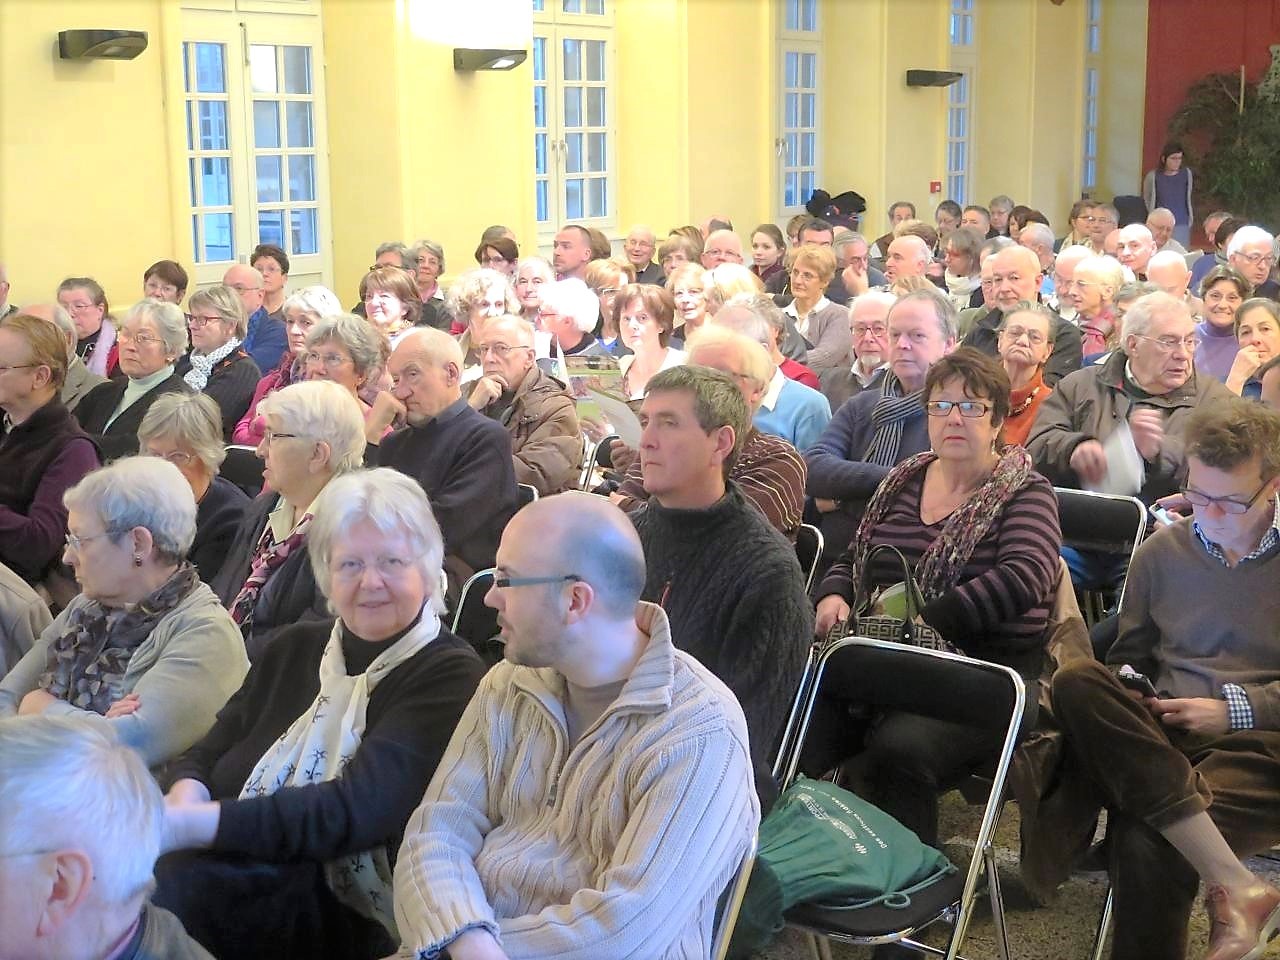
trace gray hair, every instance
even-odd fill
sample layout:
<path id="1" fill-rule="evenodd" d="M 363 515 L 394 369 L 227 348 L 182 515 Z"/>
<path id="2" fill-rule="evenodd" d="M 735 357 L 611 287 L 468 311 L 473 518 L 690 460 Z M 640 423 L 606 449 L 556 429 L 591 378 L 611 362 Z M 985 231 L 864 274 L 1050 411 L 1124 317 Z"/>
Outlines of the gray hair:
<path id="1" fill-rule="evenodd" d="M 1248 244 L 1260 243 L 1273 244 L 1275 239 L 1272 234 L 1259 226 L 1248 224 L 1236 230 L 1228 244 L 1227 255 L 1230 256 L 1240 252 Z"/>
<path id="2" fill-rule="evenodd" d="M 449 288 L 446 300 L 446 308 L 452 316 L 461 322 L 469 324 L 472 311 L 483 299 L 487 292 L 495 287 L 500 287 L 503 291 L 506 303 L 504 313 L 517 314 L 521 313 L 521 306 L 509 278 L 504 274 L 488 268 L 479 268 L 461 273 Z"/>
<path id="3" fill-rule="evenodd" d="M 232 325 L 232 336 L 240 340 L 246 335 L 247 319 L 243 304 L 237 291 L 224 284 L 216 284 L 192 294 L 188 302 L 191 312 L 207 307 L 213 310 L 225 321 Z"/>
<path id="4" fill-rule="evenodd" d="M 1019 242 L 1024 238 L 1047 248 L 1052 249 L 1055 239 L 1052 229 L 1047 225 L 1036 222 L 1032 222 L 1025 225 L 1019 235 Z"/>
<path id="5" fill-rule="evenodd" d="M 207 394 L 176 391 L 159 396 L 146 412 L 138 430 L 139 444 L 144 447 L 149 441 L 167 437 L 190 450 L 210 474 L 216 474 L 226 455 L 220 409 L 215 401 Z"/>
<path id="6" fill-rule="evenodd" d="M 727 300 L 724 306 L 740 307 L 747 310 L 754 316 L 774 330 L 780 339 L 786 332 L 786 317 L 770 296 L 760 293 L 740 293 Z"/>
<path id="7" fill-rule="evenodd" d="M 345 311 L 338 297 L 326 287 L 321 285 L 311 285 L 296 291 L 288 296 L 282 304 L 282 310 L 286 317 L 295 312 L 303 313 L 315 321 L 325 317 L 344 313 Z"/>
<path id="8" fill-rule="evenodd" d="M 1011 211 L 1015 205 L 1011 197 L 1004 195 L 997 195 L 991 199 L 988 205 L 988 210 L 1001 209 Z"/>
<path id="9" fill-rule="evenodd" d="M 306 381 L 292 384 L 266 396 L 259 402 L 258 411 L 264 417 L 277 416 L 287 432 L 295 433 L 304 438 L 327 443 L 330 447 L 329 466 L 336 474 L 359 468 L 362 464 L 366 444 L 364 422 L 358 401 L 343 387 L 331 381 Z"/>
<path id="10" fill-rule="evenodd" d="M 152 298 L 144 298 L 131 307 L 120 326 L 126 326 L 131 322 L 150 323 L 156 330 L 163 342 L 167 355 L 175 359 L 181 356 L 188 350 L 188 331 L 184 313 L 181 308 L 172 303 Z"/>
<path id="11" fill-rule="evenodd" d="M 407 246 L 398 241 L 380 243 L 375 250 L 375 261 L 386 253 L 393 252 L 400 257 L 402 269 L 413 273 L 415 267 L 414 258 Z M 443 260 L 442 253 L 437 255 L 439 259 Z"/>
<path id="12" fill-rule="evenodd" d="M 321 343 L 334 342 L 341 344 L 351 356 L 356 374 L 367 379 L 369 375 L 385 367 L 390 351 L 390 345 L 385 335 L 371 323 L 353 315 L 344 313 L 325 317 L 314 325 L 306 337 L 306 347 L 312 350 Z"/>
<path id="13" fill-rule="evenodd" d="M 390 467 L 353 471 L 331 481 L 316 500 L 314 518 L 308 534 L 309 554 L 317 586 L 326 597 L 330 595 L 332 583 L 330 562 L 347 532 L 357 523 L 368 521 L 387 537 L 402 535 L 408 540 L 426 588 L 427 598 L 433 610 L 443 612 L 445 608 L 440 586 L 444 549 L 442 534 L 424 490 L 415 480 Z"/>
<path id="14" fill-rule="evenodd" d="M 164 563 L 178 563 L 187 555 L 196 531 L 196 506 L 191 486 L 173 463 L 156 457 L 134 456 L 121 459 L 90 473 L 63 494 L 63 502 L 67 509 L 96 514 L 106 530 L 116 539 L 135 528 L 141 527 L 150 533 L 157 560 Z"/>
<path id="15" fill-rule="evenodd" d="M 555 273 L 553 268 L 549 261 L 540 256 L 529 256 L 520 259 L 517 263 L 515 274 L 518 278 L 519 273 L 527 267 L 534 267 L 545 276 L 548 281 L 555 281 Z"/>
<path id="16" fill-rule="evenodd" d="M 0 857 L 44 850 L 74 849 L 85 852 L 92 863 L 94 892 L 105 905 L 124 906 L 149 893 L 163 829 L 163 796 L 138 753 L 120 742 L 111 721 L 79 709 L 71 716 L 40 714 L 0 719 Z"/>
<path id="17" fill-rule="evenodd" d="M 1131 336 L 1141 336 L 1145 335 L 1157 317 L 1171 313 L 1179 313 L 1190 319 L 1191 315 L 1189 309 L 1183 301 L 1157 290 L 1140 297 L 1130 305 L 1124 315 L 1122 323 L 1121 340 L 1123 345 Z"/>
<path id="18" fill-rule="evenodd" d="M 1090 255 L 1076 263 L 1074 276 L 1078 276 L 1082 273 L 1091 276 L 1112 287 L 1114 300 L 1118 295 L 1118 291 L 1124 286 L 1124 268 L 1116 258 L 1106 255 Z"/>
<path id="19" fill-rule="evenodd" d="M 834 249 L 838 249 L 856 242 L 867 243 L 866 239 L 861 233 L 852 230 L 848 230 L 834 237 L 832 245 Z"/>
<path id="20" fill-rule="evenodd" d="M 1042 317 L 1046 321 L 1048 333 L 1051 342 L 1057 315 L 1041 302 L 1026 300 L 1021 300 L 1011 308 L 1003 315 L 997 331 L 1003 332 L 1007 329 L 1009 318 L 1016 314 L 1030 313 Z"/>
<path id="21" fill-rule="evenodd" d="M 1112 302 L 1117 305 L 1131 302 L 1152 293 L 1160 292 L 1158 287 L 1154 284 L 1146 281 L 1130 281 L 1121 285 L 1116 291 Z"/>
<path id="22" fill-rule="evenodd" d="M 425 238 L 417 241 L 410 249 L 410 253 L 415 262 L 414 267 L 416 267 L 416 258 L 424 252 L 435 256 L 440 266 L 440 273 L 444 274 L 446 267 L 444 248 L 438 243 Z"/>
<path id="23" fill-rule="evenodd" d="M 987 258 L 1004 249 L 1015 245 L 1015 242 L 1010 237 L 1001 235 L 993 238 L 988 239 L 979 247 L 978 256 L 980 262 L 984 262 Z"/>
<path id="24" fill-rule="evenodd" d="M 936 314 L 940 331 L 944 340 L 953 340 L 957 337 L 958 317 L 954 304 L 942 291 L 930 283 L 900 296 L 889 312 L 904 303 L 914 301 L 925 301 L 932 305 Z"/>
<path id="25" fill-rule="evenodd" d="M 541 303 L 558 314 L 572 318 L 580 332 L 589 333 L 595 329 L 600 317 L 600 298 L 580 279 L 574 277 L 544 284 L 541 293 Z M 520 264 L 528 263 L 530 259 L 525 259 Z"/>

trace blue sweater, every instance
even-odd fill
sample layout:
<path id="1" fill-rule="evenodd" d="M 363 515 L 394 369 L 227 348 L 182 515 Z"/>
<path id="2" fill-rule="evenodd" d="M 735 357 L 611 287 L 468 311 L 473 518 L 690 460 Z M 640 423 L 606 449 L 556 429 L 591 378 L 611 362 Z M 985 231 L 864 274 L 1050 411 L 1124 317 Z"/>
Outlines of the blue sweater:
<path id="1" fill-rule="evenodd" d="M 801 383 L 786 378 L 772 411 L 760 406 L 753 419 L 754 424 L 759 431 L 786 439 L 802 453 L 816 442 L 831 419 L 830 403 L 823 394 Z"/>
<path id="2" fill-rule="evenodd" d="M 261 307 L 248 318 L 246 334 L 242 342 L 242 348 L 250 355 L 260 371 L 266 372 L 276 369 L 288 345 L 286 331 L 284 323 L 268 314 L 265 307 Z"/>

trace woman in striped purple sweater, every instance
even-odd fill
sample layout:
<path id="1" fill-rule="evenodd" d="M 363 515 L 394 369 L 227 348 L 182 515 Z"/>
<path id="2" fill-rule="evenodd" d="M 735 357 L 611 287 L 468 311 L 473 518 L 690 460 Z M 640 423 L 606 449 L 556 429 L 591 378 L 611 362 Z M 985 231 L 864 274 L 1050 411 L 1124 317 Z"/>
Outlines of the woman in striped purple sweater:
<path id="1" fill-rule="evenodd" d="M 909 560 L 925 600 L 922 618 L 967 655 L 1012 666 L 1028 681 L 1039 676 L 1044 663 L 1046 626 L 1059 575 L 1060 534 L 1055 494 L 1050 483 L 1034 471 L 1023 447 L 998 445 L 997 434 L 1009 409 L 1010 387 L 1007 375 L 994 359 L 963 347 L 931 366 L 923 389 L 931 449 L 903 461 L 887 475 L 870 502 L 853 542 L 826 576 L 819 592 L 817 627 L 820 636 L 850 615 L 855 579 L 872 544 L 892 544 Z M 849 770 L 860 793 L 897 817 L 929 843 L 936 841 L 936 794 L 938 785 L 995 753 L 1001 739 L 915 716 L 893 715 L 878 718 L 865 735 Z M 871 579 L 876 586 L 888 586 L 902 577 L 884 551 L 872 562 Z M 849 755 L 849 731 L 832 724 L 840 755 Z"/>

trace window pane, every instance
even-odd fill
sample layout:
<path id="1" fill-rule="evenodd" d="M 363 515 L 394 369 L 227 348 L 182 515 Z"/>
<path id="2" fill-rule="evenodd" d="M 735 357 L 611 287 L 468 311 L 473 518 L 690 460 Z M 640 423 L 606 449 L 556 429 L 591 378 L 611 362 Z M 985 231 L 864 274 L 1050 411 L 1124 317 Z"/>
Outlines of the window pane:
<path id="1" fill-rule="evenodd" d="M 256 158 L 257 197 L 259 203 L 270 203 L 281 202 L 283 198 L 282 182 L 282 165 L 280 156 L 261 156 Z"/>
<path id="2" fill-rule="evenodd" d="M 290 200 L 312 201 L 316 199 L 315 186 L 315 159 L 313 155 L 298 156 L 290 156 L 288 163 L 289 175 L 289 196 Z"/>
<path id="3" fill-rule="evenodd" d="M 308 102 L 294 101 L 287 101 L 286 106 L 286 118 L 287 124 L 288 146 L 292 148 L 308 148 L 314 146 L 314 133 L 312 115 L 312 104 Z"/>
<path id="4" fill-rule="evenodd" d="M 805 172 L 800 175 L 800 198 L 802 203 L 808 201 L 812 196 L 815 190 L 815 175 L 811 172 Z"/>
<path id="5" fill-rule="evenodd" d="M 583 134 L 566 134 L 566 154 L 565 169 L 567 173 L 579 173 L 583 171 Z"/>
<path id="6" fill-rule="evenodd" d="M 547 92 L 545 87 L 541 86 L 537 86 L 534 90 L 534 110 L 535 128 L 545 130 L 547 126 L 546 108 Z"/>
<path id="7" fill-rule="evenodd" d="M 535 173 L 539 175 L 547 175 L 547 135 L 544 133 L 535 134 Z"/>
<path id="8" fill-rule="evenodd" d="M 204 252 L 203 262 L 229 261 L 234 259 L 234 248 L 232 222 L 232 214 L 228 213 L 203 214 Z"/>
<path id="9" fill-rule="evenodd" d="M 800 6 L 801 0 L 786 0 L 785 19 L 785 29 L 789 31 L 795 31 L 800 29 Z"/>
<path id="10" fill-rule="evenodd" d="M 792 52 L 785 53 L 785 86 L 789 88 L 799 87 L 799 54 Z"/>
<path id="11" fill-rule="evenodd" d="M 272 210 L 270 211 L 260 211 L 258 215 L 258 243 L 271 243 L 285 248 L 284 225 L 284 210 Z"/>
<path id="12" fill-rule="evenodd" d="M 565 81 L 579 81 L 582 77 L 582 41 L 566 39 L 563 42 L 562 77 Z"/>
<path id="13" fill-rule="evenodd" d="M 810 128 L 816 126 L 815 120 L 816 106 L 816 95 L 812 94 L 806 94 L 801 97 L 800 126 Z"/>
<path id="14" fill-rule="evenodd" d="M 544 0 L 533 0 L 533 10 L 536 12 L 540 12 L 544 10 Z"/>
<path id="15" fill-rule="evenodd" d="M 789 208 L 799 206 L 799 179 L 797 174 L 793 172 L 785 174 L 784 183 L 784 205 Z"/>
<path id="16" fill-rule="evenodd" d="M 291 254 L 313 254 L 318 252 L 317 210 L 313 208 L 292 210 L 290 215 L 291 237 Z"/>
<path id="17" fill-rule="evenodd" d="M 543 82 L 547 79 L 546 66 L 546 37 L 534 37 L 532 50 L 533 54 L 533 78 L 535 82 Z"/>
<path id="18" fill-rule="evenodd" d="M 956 136 L 960 138 L 967 137 L 967 108 L 954 110 L 956 117 L 956 127 L 957 131 Z"/>
<path id="19" fill-rule="evenodd" d="M 586 79 L 590 81 L 605 81 L 605 72 L 604 64 L 605 58 L 605 41 L 585 41 L 584 55 L 586 62 Z"/>
<path id="20" fill-rule="evenodd" d="M 791 133 L 786 136 L 786 150 L 784 160 L 786 166 L 796 166 L 799 162 L 799 155 L 800 151 L 799 142 L 799 138 L 797 134 Z"/>
<path id="21" fill-rule="evenodd" d="M 200 129 L 199 150 L 228 150 L 227 129 L 227 103 L 223 101 L 200 101 L 197 105 Z"/>
<path id="22" fill-rule="evenodd" d="M 200 243 L 199 234 L 199 215 L 192 215 L 192 247 L 193 257 L 196 262 L 203 262 L 203 256 Z"/>
<path id="23" fill-rule="evenodd" d="M 566 13 L 581 13 L 581 0 L 562 0 L 562 11 Z"/>
<path id="24" fill-rule="evenodd" d="M 785 94 L 785 111 L 784 126 L 788 129 L 793 129 L 799 126 L 799 94 L 791 93 Z"/>
<path id="25" fill-rule="evenodd" d="M 194 128 L 193 115 L 196 110 L 196 102 L 187 102 L 185 111 L 187 132 L 187 149 L 190 151 L 195 149 L 194 144 Z"/>
<path id="26" fill-rule="evenodd" d="M 253 105 L 254 121 L 254 144 L 257 149 L 280 148 L 279 119 L 279 105 L 278 101 L 262 100 L 256 100 Z"/>
<path id="27" fill-rule="evenodd" d="M 816 88 L 816 54 L 804 54 L 801 58 L 801 86 L 808 88 Z"/>
<path id="28" fill-rule="evenodd" d="M 817 28 L 817 0 L 802 0 L 802 20 L 801 29 L 805 31 L 815 31 Z"/>
<path id="29" fill-rule="evenodd" d="M 589 187 L 588 207 L 587 216 L 592 217 L 606 217 L 606 178 L 598 177 L 588 181 Z"/>
<path id="30" fill-rule="evenodd" d="M 549 221 L 550 217 L 549 210 L 549 189 L 547 181 L 541 180 L 535 184 L 536 216 L 537 221 L 541 223 Z"/>
<path id="31" fill-rule="evenodd" d="M 602 133 L 588 134 L 587 143 L 587 170 L 594 172 L 604 172 L 606 168 L 606 135 Z"/>
<path id="32" fill-rule="evenodd" d="M 189 169 L 189 182 L 190 204 L 193 208 L 201 205 L 198 199 L 198 188 L 199 176 L 197 170 L 197 160 L 193 158 L 188 159 Z M 192 248 L 198 252 L 198 244 Z"/>
<path id="33" fill-rule="evenodd" d="M 183 63 L 184 92 L 191 93 L 193 87 L 191 73 L 191 64 L 190 62 L 192 43 L 185 43 L 182 45 Z M 192 249 L 198 250 L 198 246 Z"/>
<path id="34" fill-rule="evenodd" d="M 605 104 L 606 92 L 604 87 L 594 87 L 586 89 L 587 109 L 587 126 L 602 127 L 606 122 L 606 109 Z"/>
<path id="35" fill-rule="evenodd" d="M 953 12 L 950 16 L 949 29 L 949 42 L 953 45 L 957 45 L 961 36 L 960 27 L 960 19 L 959 15 Z"/>
<path id="36" fill-rule="evenodd" d="M 971 16 L 965 16 L 963 19 L 963 45 L 967 46 L 971 46 L 973 42 L 973 20 Z"/>
<path id="37" fill-rule="evenodd" d="M 284 92 L 290 94 L 298 94 L 305 95 L 312 93 L 311 68 L 311 51 L 309 47 L 301 46 L 285 46 L 283 50 L 284 56 Z"/>
<path id="38" fill-rule="evenodd" d="M 800 155 L 798 161 L 798 166 L 808 167 L 812 166 L 815 161 L 814 157 L 815 149 L 815 134 L 807 133 L 800 136 Z"/>
<path id="39" fill-rule="evenodd" d="M 605 11 L 605 0 L 586 0 L 585 7 L 585 13 L 592 15 L 604 15 Z"/>
<path id="40" fill-rule="evenodd" d="M 564 90 L 564 103 L 563 126 L 567 128 L 576 128 L 582 126 L 582 87 L 569 87 Z"/>
<path id="41" fill-rule="evenodd" d="M 224 49 L 221 44 L 207 43 L 196 43 L 196 91 L 202 93 L 226 93 L 224 61 Z"/>
<path id="42" fill-rule="evenodd" d="M 203 206 L 229 206 L 231 202 L 230 179 L 230 159 L 222 157 L 210 157 L 201 159 L 201 193 Z"/>
<path id="43" fill-rule="evenodd" d="M 250 61 L 251 83 L 253 92 L 278 93 L 276 59 L 276 50 L 275 46 L 257 45 L 250 45 Z"/>
<path id="44" fill-rule="evenodd" d="M 1088 51 L 1091 53 L 1098 53 L 1100 50 L 1100 31 L 1098 25 L 1090 25 L 1088 32 Z"/>
<path id="45" fill-rule="evenodd" d="M 1088 96 L 1096 96 L 1098 92 L 1098 69 L 1091 68 L 1086 71 L 1086 88 Z"/>
<path id="46" fill-rule="evenodd" d="M 584 215 L 583 210 L 583 179 L 570 179 L 565 182 L 565 217 L 569 220 L 581 219 Z"/>

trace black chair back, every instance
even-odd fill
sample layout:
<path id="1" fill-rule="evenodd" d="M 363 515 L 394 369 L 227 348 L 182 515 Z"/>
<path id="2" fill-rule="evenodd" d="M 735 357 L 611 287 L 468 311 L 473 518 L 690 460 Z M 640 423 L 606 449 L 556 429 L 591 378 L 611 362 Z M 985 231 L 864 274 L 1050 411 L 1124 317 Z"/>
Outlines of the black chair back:
<path id="1" fill-rule="evenodd" d="M 1143 538 L 1147 525 L 1147 513 L 1145 505 L 1136 498 L 1065 488 L 1055 488 L 1063 544 L 1080 550 L 1095 551 L 1124 555 L 1130 555 Z"/>
<path id="2" fill-rule="evenodd" d="M 517 510 L 529 504 L 534 502 L 539 498 L 539 494 L 537 490 L 533 485 L 525 483 L 519 483 L 517 486 Z"/>
<path id="3" fill-rule="evenodd" d="M 467 641 L 490 663 L 496 661 L 489 641 L 498 634 L 497 611 L 485 605 L 483 599 L 492 586 L 496 574 L 494 569 L 490 568 L 478 572 L 468 579 L 461 590 L 450 628 L 455 635 Z"/>
<path id="4" fill-rule="evenodd" d="M 263 490 L 263 461 L 257 457 L 255 447 L 244 445 L 227 445 L 226 456 L 219 469 L 220 475 L 238 487 L 251 497 L 256 497 Z"/>

